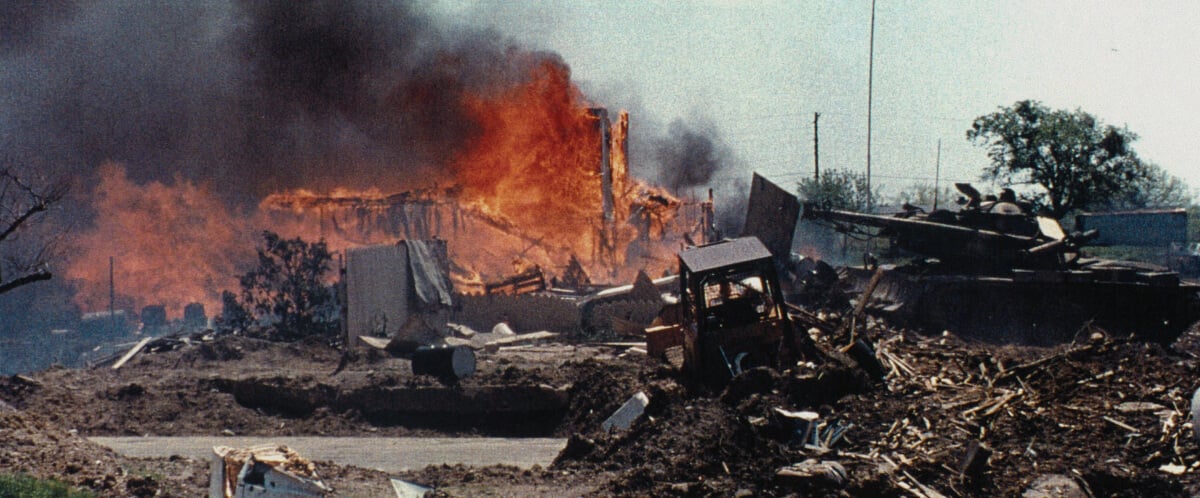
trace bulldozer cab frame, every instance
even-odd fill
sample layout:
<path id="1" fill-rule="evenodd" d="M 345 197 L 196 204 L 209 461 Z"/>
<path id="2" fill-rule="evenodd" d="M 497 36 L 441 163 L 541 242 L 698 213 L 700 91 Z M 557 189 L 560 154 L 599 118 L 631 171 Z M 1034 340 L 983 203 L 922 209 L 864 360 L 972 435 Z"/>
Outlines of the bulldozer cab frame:
<path id="1" fill-rule="evenodd" d="M 778 367 L 792 335 L 791 325 L 783 306 L 783 298 L 772 254 L 756 237 L 742 237 L 693 248 L 679 253 L 680 289 L 686 371 L 707 381 L 720 384 L 744 370 L 758 366 Z"/>

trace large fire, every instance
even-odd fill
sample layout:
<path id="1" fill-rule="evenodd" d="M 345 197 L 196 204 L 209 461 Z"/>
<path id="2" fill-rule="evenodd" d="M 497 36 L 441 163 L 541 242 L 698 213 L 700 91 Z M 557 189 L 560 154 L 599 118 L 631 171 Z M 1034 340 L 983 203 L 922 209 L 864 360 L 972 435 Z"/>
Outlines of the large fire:
<path id="1" fill-rule="evenodd" d="M 155 182 L 140 186 L 127 178 L 124 168 L 110 163 L 100 168 L 100 180 L 92 192 L 92 202 L 97 213 L 93 229 L 75 238 L 75 252 L 64 275 L 79 285 L 76 301 L 85 311 L 107 310 L 111 304 L 136 310 L 147 304 L 165 304 L 177 317 L 187 303 L 199 302 L 214 310 L 222 289 L 236 289 L 237 261 L 254 246 L 253 232 L 246 230 L 245 219 L 233 214 L 208 188 L 180 179 L 171 184 Z M 118 298 L 117 303 L 109 303 L 114 296 Z"/>
<path id="2" fill-rule="evenodd" d="M 113 257 L 115 287 L 125 306 L 164 304 L 175 317 L 188 302 L 199 302 L 216 311 L 221 290 L 237 288 L 236 275 L 246 270 L 261 230 L 272 230 L 283 236 L 327 241 L 334 251 L 357 245 L 395 242 L 398 238 L 447 238 L 459 281 L 496 279 L 536 264 L 550 275 L 558 274 L 574 256 L 599 280 L 628 281 L 640 268 L 660 274 L 674 263 L 671 256 L 683 239 L 669 236 L 699 231 L 701 220 L 671 195 L 630 178 L 625 147 L 629 127 L 627 114 L 621 112 L 611 127 L 605 113 L 595 111 L 570 80 L 569 70 L 561 64 L 548 61 L 535 65 L 526 79 L 512 86 L 462 95 L 460 103 L 475 125 L 446 163 L 428 169 L 441 174 L 413 181 L 427 186 L 409 192 L 292 190 L 265 197 L 256 213 L 235 213 L 217 199 L 209 186 L 178 179 L 173 183 L 133 184 L 118 165 L 105 166 L 92 196 L 98 218 L 94 229 L 79 238 L 80 252 L 71 262 L 67 277 L 81 282 L 78 303 L 86 310 L 108 309 L 109 301 L 109 256 Z"/>
<path id="3" fill-rule="evenodd" d="M 590 116 L 579 92 L 571 83 L 564 67 L 548 63 L 537 66 L 529 82 L 493 96 L 471 96 L 467 100 L 468 108 L 480 126 L 481 133 L 450 166 L 455 181 L 463 186 L 468 201 L 477 203 L 527 229 L 530 234 L 574 249 L 584 254 L 592 253 L 590 238 L 601 218 L 599 157 L 601 149 L 601 139 L 596 120 Z"/>

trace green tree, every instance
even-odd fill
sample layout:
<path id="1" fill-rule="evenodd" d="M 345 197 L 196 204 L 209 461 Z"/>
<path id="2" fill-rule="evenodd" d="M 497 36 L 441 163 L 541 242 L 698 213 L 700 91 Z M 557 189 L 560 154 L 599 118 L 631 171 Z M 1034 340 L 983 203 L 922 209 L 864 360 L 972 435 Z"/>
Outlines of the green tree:
<path id="1" fill-rule="evenodd" d="M 805 178 L 798 183 L 798 195 L 802 201 L 826 205 L 833 209 L 863 211 L 868 209 L 868 194 L 867 179 L 865 174 L 839 169 L 833 169 L 823 173 L 819 180 L 814 178 Z M 874 198 L 878 200 L 878 186 Z"/>
<path id="2" fill-rule="evenodd" d="M 1146 174 L 1121 196 L 1102 207 L 1112 210 L 1145 209 L 1185 208 L 1190 206 L 1193 200 L 1189 187 L 1185 181 L 1168 173 L 1156 164 L 1150 163 L 1143 163 Z"/>
<path id="3" fill-rule="evenodd" d="M 1149 179 L 1149 169 L 1140 160 L 1130 144 L 1138 137 L 1127 129 L 1103 124 L 1093 116 L 1082 111 L 1053 110 L 1036 101 L 1025 100 L 993 113 L 978 117 L 965 135 L 973 143 L 986 147 L 993 164 L 985 169 L 984 178 L 1008 184 L 1030 184 L 1040 186 L 1044 191 L 1031 200 L 1059 219 L 1074 210 L 1095 209 L 1127 197 Z"/>
<path id="4" fill-rule="evenodd" d="M 798 196 L 803 202 L 833 209 L 865 212 L 869 209 L 867 179 L 865 173 L 858 173 L 840 169 L 832 169 L 822 172 L 820 179 L 808 177 L 798 182 Z M 817 257 L 833 264 L 852 264 L 861 262 L 860 255 L 874 251 L 873 241 L 845 236 L 826 223 L 800 223 L 801 237 L 807 256 Z M 876 186 L 873 198 L 878 205 L 880 187 Z"/>
<path id="5" fill-rule="evenodd" d="M 336 308 L 335 297 L 324 281 L 325 274 L 330 270 L 332 256 L 324 241 L 309 244 L 300 238 L 283 239 L 273 232 L 263 231 L 264 245 L 257 249 L 258 266 L 240 277 L 241 300 L 235 303 L 226 295 L 223 316 L 230 318 L 230 326 L 244 325 L 250 316 L 273 323 L 269 336 L 274 339 L 292 340 L 311 335 L 327 335 L 335 332 Z"/>
<path id="6" fill-rule="evenodd" d="M 254 321 L 253 316 L 239 300 L 238 294 L 232 291 L 224 290 L 221 295 L 222 299 L 222 312 L 216 319 L 216 325 L 221 331 L 234 332 L 246 331 Z"/>
<path id="7" fill-rule="evenodd" d="M 916 183 L 901 191 L 896 196 L 896 204 L 907 203 L 926 208 L 932 208 L 935 202 L 935 196 L 939 209 L 955 208 L 955 201 L 960 195 L 955 190 L 948 186 L 943 185 L 935 189 L 934 185 L 929 183 Z"/>

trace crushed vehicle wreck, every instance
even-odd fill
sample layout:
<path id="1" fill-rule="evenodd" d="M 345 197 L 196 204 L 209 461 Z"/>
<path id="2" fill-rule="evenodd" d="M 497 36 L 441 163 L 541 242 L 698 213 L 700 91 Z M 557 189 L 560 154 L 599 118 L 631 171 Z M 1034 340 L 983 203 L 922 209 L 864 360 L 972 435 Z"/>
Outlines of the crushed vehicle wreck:
<path id="1" fill-rule="evenodd" d="M 326 496 L 330 489 L 317 475 L 314 464 L 286 446 L 266 446 L 247 448 L 234 448 L 219 446 L 213 448 L 209 489 L 209 496 L 216 498 L 267 497 L 315 497 Z"/>
<path id="2" fill-rule="evenodd" d="M 1089 321 L 1114 332 L 1136 333 L 1152 340 L 1171 341 L 1197 318 L 1199 286 L 1180 281 L 1178 274 L 1147 263 L 1088 258 L 1081 249 L 1099 232 L 1066 233 L 1055 219 L 1035 215 L 1007 189 L 999 198 L 985 197 L 967 183 L 955 185 L 966 197 L 960 211 L 936 210 L 929 212 L 913 207 L 892 216 L 836 210 L 814 204 L 806 204 L 802 218 L 826 224 L 843 233 L 889 239 L 892 255 L 916 255 L 914 262 L 899 266 L 887 265 L 877 305 L 893 317 L 927 329 L 970 332 L 978 338 L 1003 342 L 1050 343 L 1068 340 Z M 855 286 L 861 287 L 876 266 L 873 255 L 864 255 L 864 267 L 847 269 Z"/>
<path id="3" fill-rule="evenodd" d="M 646 330 L 649 354 L 665 357 L 689 375 L 714 384 L 720 384 L 748 369 L 760 366 L 778 368 L 796 355 L 795 335 L 792 324 L 786 312 L 772 254 L 756 237 L 743 237 L 687 249 L 679 253 L 679 302 L 663 313 L 667 323 Z"/>

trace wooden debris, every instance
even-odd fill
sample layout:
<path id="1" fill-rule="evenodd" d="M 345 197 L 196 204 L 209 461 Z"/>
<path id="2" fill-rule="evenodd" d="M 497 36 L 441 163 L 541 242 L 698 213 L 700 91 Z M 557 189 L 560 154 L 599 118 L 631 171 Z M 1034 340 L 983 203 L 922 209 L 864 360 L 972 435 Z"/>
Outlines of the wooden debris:
<path id="1" fill-rule="evenodd" d="M 647 348 L 648 354 L 654 357 L 665 357 L 668 349 L 677 346 L 681 346 L 684 341 L 683 327 L 677 324 L 648 327 L 644 331 L 646 340 L 645 344 Z"/>
<path id="2" fill-rule="evenodd" d="M 617 348 L 629 348 L 638 347 L 645 348 L 647 345 L 645 341 L 628 341 L 626 342 L 590 342 L 586 344 L 588 345 L 601 346 Z"/>
<path id="3" fill-rule="evenodd" d="M 286 446 L 267 445 L 248 448 L 234 448 L 219 446 L 213 448 L 214 456 L 211 466 L 209 496 L 226 497 L 241 496 L 248 492 L 257 492 L 259 496 L 318 496 L 323 495 L 330 490 L 318 477 L 314 463 Z M 288 489 L 262 489 L 266 483 L 258 483 L 242 482 L 239 475 L 245 466 L 254 464 L 255 462 L 263 464 L 278 472 Z M 257 484 L 258 489 L 242 489 Z M 270 487 L 276 487 L 271 482 Z"/>
<path id="4" fill-rule="evenodd" d="M 1137 429 L 1127 424 L 1116 419 L 1112 418 L 1108 416 L 1102 416 L 1102 419 L 1114 425 L 1132 433 L 1137 434 L 1141 433 Z"/>
<path id="5" fill-rule="evenodd" d="M 988 465 L 988 461 L 993 451 L 987 446 L 977 439 L 973 439 L 968 443 L 966 452 L 962 460 L 958 469 L 959 475 L 975 478 L 980 477 L 986 470 Z"/>
<path id="6" fill-rule="evenodd" d="M 1176 476 L 1181 476 L 1185 473 L 1187 469 L 1185 466 L 1176 464 L 1166 464 L 1159 467 L 1159 470 L 1168 474 Z"/>
<path id="7" fill-rule="evenodd" d="M 1152 412 L 1150 413 L 1166 410 L 1167 408 L 1160 404 L 1149 402 L 1123 402 L 1114 407 L 1116 411 L 1129 414 Z"/>
<path id="8" fill-rule="evenodd" d="M 996 413 L 1000 409 L 1019 394 L 1018 392 L 1010 392 L 998 398 L 991 398 L 971 409 L 965 411 L 960 414 L 965 418 L 977 412 L 982 411 L 984 416 L 989 416 Z"/>
<path id="9" fill-rule="evenodd" d="M 41 387 L 43 386 L 42 382 L 30 377 L 20 374 L 16 374 L 12 378 L 24 384 L 35 387 Z"/>
<path id="10" fill-rule="evenodd" d="M 140 341 L 115 363 L 113 364 L 112 369 L 115 370 L 119 369 L 128 361 L 145 347 L 154 338 L 150 337 L 146 337 Z"/>
<path id="11" fill-rule="evenodd" d="M 883 276 L 884 272 L 882 268 L 877 268 L 872 276 L 863 292 L 859 297 L 854 310 L 849 316 L 843 319 L 843 322 L 839 330 L 841 336 L 845 336 L 849 338 L 848 342 L 851 347 L 855 343 L 857 323 L 861 320 L 864 315 L 865 310 L 870 299 Z"/>
<path id="12" fill-rule="evenodd" d="M 798 322 L 810 328 L 816 328 L 822 333 L 827 335 L 832 333 L 837 329 L 836 325 L 830 323 L 819 316 L 791 303 L 784 303 L 792 317 Z"/>
<path id="13" fill-rule="evenodd" d="M 903 476 L 914 484 L 911 486 L 907 486 L 903 481 L 899 481 L 897 484 L 919 498 L 947 498 L 943 494 L 929 487 L 924 485 L 920 482 L 907 471 L 903 471 Z"/>
<path id="14" fill-rule="evenodd" d="M 804 486 L 818 488 L 838 488 L 844 486 L 848 477 L 847 471 L 839 462 L 835 461 L 810 459 L 779 469 L 776 473 L 776 478 L 779 482 L 795 486 Z"/>
<path id="15" fill-rule="evenodd" d="M 544 331 L 531 333 L 506 336 L 488 341 L 484 345 L 484 349 L 491 351 L 497 350 L 499 347 L 551 339 L 557 338 L 560 334 Z"/>
<path id="16" fill-rule="evenodd" d="M 385 350 L 390 340 L 389 338 L 373 337 L 371 336 L 361 335 L 357 337 L 363 342 L 370 347 L 381 350 Z"/>
<path id="17" fill-rule="evenodd" d="M 1086 351 L 1092 350 L 1093 346 L 1089 345 L 1070 349 L 1023 364 L 1010 368 L 999 374 L 996 378 L 997 381 L 1005 380 L 1018 375 L 1023 375 L 1039 369 L 1049 363 L 1062 360 Z"/>
<path id="18" fill-rule="evenodd" d="M 667 348 L 664 353 L 667 363 L 676 369 L 682 369 L 685 361 L 685 354 L 683 346 L 672 346 L 674 347 Z"/>

